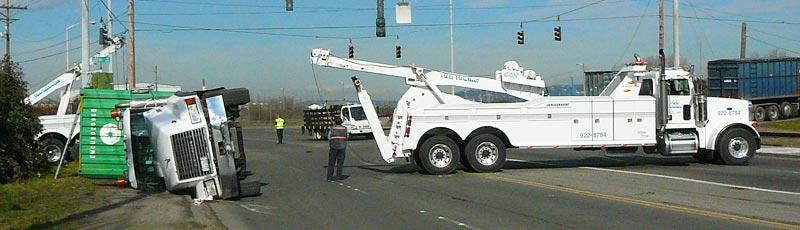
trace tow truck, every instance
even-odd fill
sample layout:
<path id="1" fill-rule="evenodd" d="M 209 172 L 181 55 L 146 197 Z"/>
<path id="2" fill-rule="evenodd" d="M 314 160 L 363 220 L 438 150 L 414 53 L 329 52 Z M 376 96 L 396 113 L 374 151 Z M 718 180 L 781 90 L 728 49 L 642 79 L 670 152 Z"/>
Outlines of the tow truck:
<path id="1" fill-rule="evenodd" d="M 538 149 L 568 148 L 580 150 L 636 151 L 641 148 L 647 153 L 659 153 L 664 156 L 691 155 L 703 162 L 718 161 L 732 165 L 746 165 L 760 146 L 760 136 L 756 130 L 757 123 L 752 122 L 752 105 L 746 100 L 706 97 L 699 85 L 699 76 L 680 68 L 665 68 L 663 50 L 659 51 L 661 68 L 656 71 L 647 71 L 647 63 L 636 57 L 635 61 L 623 67 L 599 96 L 546 96 L 534 89 L 537 85 L 523 84 L 522 80 L 533 83 L 536 78 L 511 76 L 527 76 L 507 63 L 503 70 L 497 71 L 494 79 L 490 79 L 428 69 L 415 66 L 398 66 L 337 57 L 325 49 L 313 49 L 310 58 L 311 63 L 320 66 L 372 73 L 402 78 L 409 87 L 397 104 L 388 136 L 383 133 L 368 92 L 357 77 L 352 78 L 360 102 L 363 106 L 383 160 L 390 164 L 397 159 L 414 160 L 424 172 L 432 174 L 452 173 L 460 162 L 468 170 L 478 172 L 494 172 L 501 169 L 506 159 L 506 148 Z M 457 86 L 477 90 L 508 94 L 519 100 L 508 103 L 481 103 L 443 92 L 439 88 L 449 86 Z"/>
<path id="2" fill-rule="evenodd" d="M 58 90 L 65 88 L 61 93 L 59 102 L 56 114 L 40 116 L 39 119 L 42 126 L 42 131 L 37 138 L 42 144 L 44 152 L 49 162 L 59 162 L 64 147 L 68 147 L 69 153 L 68 158 L 77 159 L 79 132 L 73 132 L 70 137 L 70 131 L 76 123 L 74 122 L 79 122 L 77 113 L 67 114 L 68 108 L 77 106 L 71 104 L 78 95 L 77 88 L 73 89 L 73 83 L 81 77 L 82 72 L 80 63 L 76 63 L 72 68 L 46 84 L 24 99 L 24 103 L 34 105 Z M 111 56 L 124 45 L 124 41 L 122 37 L 115 37 L 110 40 L 110 44 L 102 50 L 95 54 L 88 65 L 90 68 L 96 64 L 94 58 L 106 58 Z"/>

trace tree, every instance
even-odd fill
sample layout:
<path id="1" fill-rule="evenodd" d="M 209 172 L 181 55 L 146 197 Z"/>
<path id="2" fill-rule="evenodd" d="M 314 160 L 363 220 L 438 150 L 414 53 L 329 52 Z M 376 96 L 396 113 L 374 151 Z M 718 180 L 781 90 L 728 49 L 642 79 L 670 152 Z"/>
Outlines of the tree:
<path id="1" fill-rule="evenodd" d="M 21 68 L 6 55 L 0 64 L 0 108 L 0 183 L 6 183 L 39 175 L 50 168 L 45 156 L 35 138 L 41 131 L 41 127 L 33 106 L 23 103 L 27 90 L 27 83 L 22 79 L 23 75 Z"/>

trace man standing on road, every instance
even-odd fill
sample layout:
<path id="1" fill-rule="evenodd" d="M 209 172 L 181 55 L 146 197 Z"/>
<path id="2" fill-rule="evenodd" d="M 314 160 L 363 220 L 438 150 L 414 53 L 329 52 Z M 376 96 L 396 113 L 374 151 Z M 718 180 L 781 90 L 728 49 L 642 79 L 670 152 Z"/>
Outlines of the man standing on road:
<path id="1" fill-rule="evenodd" d="M 346 127 L 342 126 L 342 121 L 337 120 L 335 125 L 330 129 L 328 136 L 330 149 L 329 152 L 329 158 L 327 170 L 327 181 L 339 180 L 344 179 L 342 174 L 345 157 L 346 141 L 348 133 Z M 336 177 L 333 177 L 334 167 L 337 167 L 337 172 Z"/>
<path id="2" fill-rule="evenodd" d="M 278 144 L 283 144 L 283 138 L 284 124 L 284 120 L 279 114 L 275 120 L 275 127 L 278 139 Z"/>

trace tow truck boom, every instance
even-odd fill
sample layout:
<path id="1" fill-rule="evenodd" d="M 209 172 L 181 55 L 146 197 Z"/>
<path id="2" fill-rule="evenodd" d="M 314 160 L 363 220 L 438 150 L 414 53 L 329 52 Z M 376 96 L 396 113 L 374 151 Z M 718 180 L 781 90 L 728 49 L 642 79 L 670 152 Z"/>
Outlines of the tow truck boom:
<path id="1" fill-rule="evenodd" d="M 59 105 L 59 110 L 58 115 L 62 115 L 65 113 L 67 104 L 71 93 L 72 83 L 81 76 L 80 64 L 75 64 L 71 69 L 51 81 L 24 99 L 24 103 L 33 105 L 37 103 L 54 92 L 64 87 L 68 87 L 61 95 L 62 99 Z M 108 57 L 122 47 L 124 40 L 120 37 L 116 37 L 111 40 L 111 44 L 92 57 Z M 96 62 L 91 61 L 89 66 L 93 66 Z"/>

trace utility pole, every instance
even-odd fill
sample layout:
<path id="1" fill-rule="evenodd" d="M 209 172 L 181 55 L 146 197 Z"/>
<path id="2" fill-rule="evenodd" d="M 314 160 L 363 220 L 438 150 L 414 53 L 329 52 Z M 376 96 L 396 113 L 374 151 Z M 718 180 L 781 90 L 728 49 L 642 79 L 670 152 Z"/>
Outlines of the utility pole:
<path id="1" fill-rule="evenodd" d="M 659 35 L 658 46 L 659 50 L 663 50 L 664 48 L 664 34 L 665 36 L 664 29 L 664 0 L 659 0 Z"/>
<path id="2" fill-rule="evenodd" d="M 450 45 L 450 72 L 452 73 L 456 72 L 454 70 L 454 49 L 453 28 L 453 1 L 449 0 L 448 8 L 449 10 L 449 25 Z"/>
<path id="3" fill-rule="evenodd" d="M 5 5 L 0 6 L 0 9 L 5 9 L 5 12 L 0 12 L 0 15 L 2 15 L 2 20 L 5 24 L 5 31 L 4 35 L 6 44 L 6 48 L 5 55 L 10 59 L 10 32 L 10 24 L 19 19 L 13 19 L 10 14 L 11 10 L 26 10 L 28 7 L 10 5 L 10 1 L 6 0 Z"/>
<path id="4" fill-rule="evenodd" d="M 135 73 L 135 25 L 134 27 L 135 16 L 134 18 L 135 13 L 134 0 L 128 0 L 128 16 L 129 20 L 128 27 L 129 38 L 128 45 L 128 59 L 127 88 L 129 90 L 135 89 L 136 78 Z"/>
<path id="5" fill-rule="evenodd" d="M 674 55 L 674 67 L 680 67 L 680 39 L 679 16 L 679 0 L 673 0 L 673 33 Z"/>
<path id="6" fill-rule="evenodd" d="M 85 88 L 89 86 L 91 76 L 89 76 L 90 71 L 89 68 L 89 48 L 89 11 L 88 7 L 89 5 L 88 0 L 82 0 L 81 13 L 81 65 L 80 63 L 81 71 L 81 76 L 82 88 Z"/>
<path id="7" fill-rule="evenodd" d="M 155 87 L 155 91 L 158 91 L 158 67 L 159 66 L 155 65 L 154 70 L 154 75 Z"/>
<path id="8" fill-rule="evenodd" d="M 113 18 L 112 5 L 112 0 L 107 0 L 107 7 L 108 7 L 107 11 L 108 23 L 107 28 L 107 32 L 112 39 L 113 37 L 113 31 L 112 31 L 114 16 Z M 110 73 L 113 79 L 114 66 L 113 63 L 114 58 L 116 55 L 114 54 L 110 59 L 108 63 L 108 73 Z"/>
<path id="9" fill-rule="evenodd" d="M 746 52 L 747 32 L 747 24 L 744 22 L 742 22 L 741 29 L 741 40 L 740 55 L 740 59 L 745 59 L 746 57 Z"/>

